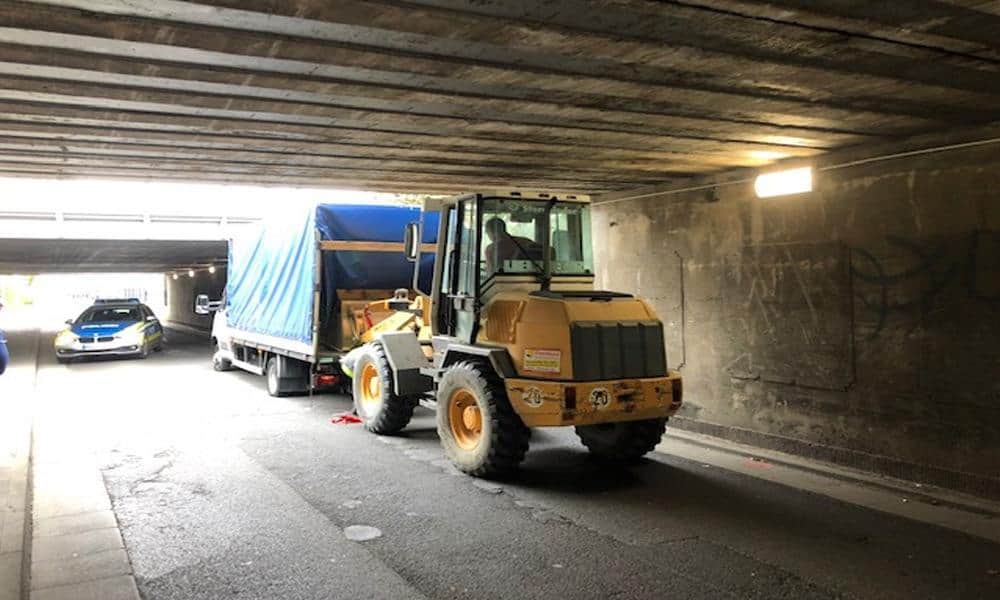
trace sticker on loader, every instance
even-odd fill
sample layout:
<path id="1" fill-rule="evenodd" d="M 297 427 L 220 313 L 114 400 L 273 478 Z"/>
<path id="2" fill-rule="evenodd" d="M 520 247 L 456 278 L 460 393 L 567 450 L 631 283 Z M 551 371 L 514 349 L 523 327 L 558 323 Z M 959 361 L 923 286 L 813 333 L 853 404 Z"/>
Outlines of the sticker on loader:
<path id="1" fill-rule="evenodd" d="M 533 386 L 527 389 L 522 396 L 525 403 L 534 408 L 542 407 L 543 401 L 543 396 L 540 388 Z"/>
<path id="2" fill-rule="evenodd" d="M 593 389 L 590 394 L 590 398 L 589 399 L 591 404 L 595 410 L 599 410 L 607 408 L 610 404 L 610 395 L 608 389 L 601 387 Z"/>
<path id="3" fill-rule="evenodd" d="M 536 349 L 526 349 L 524 353 L 524 370 L 542 373 L 559 373 L 561 370 L 561 350 Z"/>

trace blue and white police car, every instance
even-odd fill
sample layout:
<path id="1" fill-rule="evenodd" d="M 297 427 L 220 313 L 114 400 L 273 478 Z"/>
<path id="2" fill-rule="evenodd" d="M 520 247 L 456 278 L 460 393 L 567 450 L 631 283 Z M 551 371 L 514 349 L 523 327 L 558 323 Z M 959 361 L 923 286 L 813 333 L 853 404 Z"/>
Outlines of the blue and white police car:
<path id="1" fill-rule="evenodd" d="M 151 310 L 136 298 L 99 299 L 76 319 L 67 321 L 67 328 L 58 334 L 54 343 L 57 360 L 62 364 L 75 358 L 97 356 L 128 356 L 144 358 L 152 351 L 161 350 L 164 344 L 163 327 Z"/>

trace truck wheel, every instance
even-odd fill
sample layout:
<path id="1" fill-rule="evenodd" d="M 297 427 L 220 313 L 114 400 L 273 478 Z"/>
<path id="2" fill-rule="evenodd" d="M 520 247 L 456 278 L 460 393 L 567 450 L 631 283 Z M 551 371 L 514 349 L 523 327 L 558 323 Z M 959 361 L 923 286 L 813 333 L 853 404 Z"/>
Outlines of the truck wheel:
<path id="1" fill-rule="evenodd" d="M 511 407 L 503 383 L 488 366 L 473 362 L 461 362 L 449 368 L 442 377 L 437 392 L 437 427 L 440 440 L 446 454 L 460 471 L 479 477 L 496 477 L 515 470 L 524 457 L 529 445 L 530 431 Z"/>
<path id="2" fill-rule="evenodd" d="M 393 434 L 403 429 L 411 420 L 415 403 L 411 398 L 396 396 L 393 387 L 393 379 L 388 361 L 381 346 L 377 344 L 370 344 L 355 363 L 352 389 L 355 409 L 365 427 L 371 432 L 382 435 Z"/>
<path id="3" fill-rule="evenodd" d="M 287 395 L 287 392 L 281 391 L 278 373 L 278 361 L 277 357 L 273 356 L 267 360 L 265 373 L 267 381 L 267 392 L 273 397 L 283 397 Z"/>
<path id="4" fill-rule="evenodd" d="M 221 357 L 220 353 L 221 349 L 220 345 L 216 342 L 215 348 L 215 352 L 212 359 L 213 369 L 218 372 L 231 371 L 232 369 L 232 365 L 230 361 Z"/>
<path id="5" fill-rule="evenodd" d="M 660 441 L 665 431 L 667 418 L 608 423 L 594 425 L 578 426 L 575 429 L 582 442 L 594 456 L 604 460 L 619 462 L 634 462 L 653 449 Z"/>

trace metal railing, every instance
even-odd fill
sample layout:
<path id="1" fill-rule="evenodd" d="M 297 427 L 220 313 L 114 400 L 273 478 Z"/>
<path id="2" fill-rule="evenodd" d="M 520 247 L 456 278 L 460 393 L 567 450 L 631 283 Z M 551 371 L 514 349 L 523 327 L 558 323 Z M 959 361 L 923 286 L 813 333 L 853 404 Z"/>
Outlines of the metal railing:
<path id="1" fill-rule="evenodd" d="M 259 222 L 261 218 L 236 215 L 196 215 L 145 213 L 98 213 L 59 211 L 22 211 L 0 210 L 0 238 L 105 239 L 134 239 L 201 240 L 229 239 L 235 229 Z"/>

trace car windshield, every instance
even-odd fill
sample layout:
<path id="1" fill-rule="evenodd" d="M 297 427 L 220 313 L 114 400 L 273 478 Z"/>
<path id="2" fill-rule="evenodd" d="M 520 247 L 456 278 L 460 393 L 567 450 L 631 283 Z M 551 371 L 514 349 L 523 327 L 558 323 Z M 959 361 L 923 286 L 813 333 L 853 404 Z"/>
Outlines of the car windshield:
<path id="1" fill-rule="evenodd" d="M 484 233 L 482 249 L 481 276 L 484 281 L 497 274 L 542 273 L 546 251 L 550 255 L 552 275 L 590 275 L 593 271 L 590 234 L 590 210 L 587 204 L 575 202 L 550 202 L 489 198 L 484 200 L 482 221 Z M 544 247 L 545 212 L 549 210 L 549 247 Z"/>
<path id="2" fill-rule="evenodd" d="M 112 322 L 137 321 L 141 320 L 140 311 L 138 307 L 101 307 L 89 309 L 81 315 L 77 322 L 82 323 Z"/>

